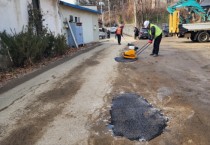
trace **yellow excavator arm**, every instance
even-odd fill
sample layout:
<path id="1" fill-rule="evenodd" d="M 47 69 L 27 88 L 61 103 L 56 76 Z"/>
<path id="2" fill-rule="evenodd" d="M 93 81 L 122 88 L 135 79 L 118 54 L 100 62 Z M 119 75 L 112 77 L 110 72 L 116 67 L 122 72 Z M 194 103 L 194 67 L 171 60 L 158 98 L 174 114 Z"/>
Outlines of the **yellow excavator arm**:
<path id="1" fill-rule="evenodd" d="M 179 11 L 177 10 L 173 12 L 174 13 L 169 14 L 169 33 L 179 33 L 179 30 L 178 26 L 180 22 L 180 17 L 179 19 L 180 15 L 179 17 Z"/>

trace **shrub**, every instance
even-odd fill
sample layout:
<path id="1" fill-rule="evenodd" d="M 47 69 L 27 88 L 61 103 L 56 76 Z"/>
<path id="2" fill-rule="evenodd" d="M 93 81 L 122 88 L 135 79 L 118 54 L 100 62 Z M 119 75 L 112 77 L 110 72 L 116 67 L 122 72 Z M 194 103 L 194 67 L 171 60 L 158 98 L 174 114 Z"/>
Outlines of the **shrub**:
<path id="1" fill-rule="evenodd" d="M 12 36 L 8 34 L 5 32 L 1 33 L 0 32 L 1 45 L 2 49 L 1 47 L 1 54 L 3 55 L 7 55 L 7 51 L 8 53 L 11 57 L 12 62 L 15 66 L 19 66 L 23 65 L 26 58 L 25 57 L 24 53 L 24 49 L 22 46 L 21 48 L 18 46 L 21 42 L 19 44 L 15 42 L 19 42 L 19 38 L 15 36 Z"/>
<path id="2" fill-rule="evenodd" d="M 35 34 L 30 31 L 26 31 L 22 30 L 20 33 L 12 35 L 7 34 L 6 32 L 0 33 L 0 37 L 1 41 L 0 41 L 2 49 L 1 48 L 0 53 L 3 55 L 10 55 L 12 61 L 14 66 L 19 67 L 23 67 L 29 65 L 34 65 L 32 64 L 41 60 L 45 57 L 49 57 L 57 55 L 61 55 L 65 53 L 68 47 L 66 43 L 66 41 L 65 36 L 61 35 L 54 36 L 52 33 L 48 33 L 40 35 Z"/>
<path id="3" fill-rule="evenodd" d="M 15 67 L 23 67 L 29 65 L 33 65 L 33 63 L 40 61 L 44 57 L 49 57 L 57 55 L 61 55 L 65 53 L 68 47 L 66 43 L 66 40 L 64 35 L 59 35 L 55 36 L 44 27 L 42 25 L 43 20 L 41 11 L 37 9 L 34 9 L 30 3 L 28 6 L 28 13 L 29 19 L 28 26 L 24 28 L 24 26 L 21 32 L 17 34 L 16 32 L 12 35 L 8 34 L 5 32 L 0 33 L 0 54 L 5 55 L 3 56 L 8 56 Z"/>
<path id="4" fill-rule="evenodd" d="M 54 48 L 55 37 L 51 32 L 47 34 L 46 37 L 48 42 L 48 46 L 46 48 L 44 52 L 44 56 L 45 58 L 54 56 L 53 48 Z"/>
<path id="5" fill-rule="evenodd" d="M 1 42 L 2 46 L 2 50 L 1 51 L 3 55 L 5 55 L 7 51 L 8 51 L 12 59 L 14 66 L 19 67 L 23 67 L 26 65 L 31 65 L 38 60 L 39 60 L 42 58 L 44 50 L 45 50 L 48 44 L 48 42 L 45 36 L 40 37 L 40 36 L 35 35 L 27 30 L 25 33 L 23 29 L 20 33 L 12 35 L 7 34 L 6 32 L 0 33 Z"/>
<path id="6" fill-rule="evenodd" d="M 55 38 L 54 45 L 54 50 L 55 54 L 61 55 L 65 53 L 68 48 L 68 45 L 67 45 L 65 36 L 63 35 L 58 34 Z"/>

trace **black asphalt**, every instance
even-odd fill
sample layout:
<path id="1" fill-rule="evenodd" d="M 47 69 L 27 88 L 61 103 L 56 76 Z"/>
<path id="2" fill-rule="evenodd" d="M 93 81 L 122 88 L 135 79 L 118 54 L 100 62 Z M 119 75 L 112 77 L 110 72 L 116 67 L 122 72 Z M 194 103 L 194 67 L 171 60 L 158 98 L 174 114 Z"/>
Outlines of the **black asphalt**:
<path id="1" fill-rule="evenodd" d="M 119 136 L 123 136 L 131 140 L 144 140 L 148 141 L 156 137 L 162 133 L 164 129 L 167 125 L 167 119 L 158 110 L 151 105 L 142 97 L 135 94 L 132 94 L 127 93 L 120 95 L 113 99 L 110 114 L 111 112 L 111 124 L 114 135 Z"/>
<path id="2" fill-rule="evenodd" d="M 116 57 L 114 58 L 116 62 L 125 62 L 123 63 L 129 62 L 133 62 L 138 60 L 136 59 L 127 59 L 123 57 Z"/>

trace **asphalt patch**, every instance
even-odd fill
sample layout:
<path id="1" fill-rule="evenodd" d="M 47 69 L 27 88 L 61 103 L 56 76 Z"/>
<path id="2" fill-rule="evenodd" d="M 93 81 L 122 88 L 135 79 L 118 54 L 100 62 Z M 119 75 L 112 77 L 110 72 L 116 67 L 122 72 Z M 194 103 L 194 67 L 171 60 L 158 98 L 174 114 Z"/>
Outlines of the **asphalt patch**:
<path id="1" fill-rule="evenodd" d="M 109 128 L 111 127 L 113 132 L 115 136 L 120 136 L 125 137 L 131 140 L 148 141 L 160 135 L 164 130 L 164 129 L 167 125 L 167 118 L 162 115 L 159 110 L 153 107 L 147 100 L 142 97 L 135 94 L 126 93 L 121 95 L 120 95 L 113 99 L 110 114 L 111 112 L 111 122 L 109 126 Z"/>
<path id="2" fill-rule="evenodd" d="M 134 62 L 138 60 L 136 59 L 129 59 L 122 57 L 115 57 L 115 61 L 120 62 Z"/>

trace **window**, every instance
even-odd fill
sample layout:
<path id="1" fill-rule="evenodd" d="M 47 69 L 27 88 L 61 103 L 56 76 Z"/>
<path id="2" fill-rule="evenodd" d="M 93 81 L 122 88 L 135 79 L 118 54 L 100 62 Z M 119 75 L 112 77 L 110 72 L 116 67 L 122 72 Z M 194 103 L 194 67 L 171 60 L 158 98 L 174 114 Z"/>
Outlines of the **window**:
<path id="1" fill-rule="evenodd" d="M 69 22 L 73 22 L 73 17 L 74 16 L 70 15 L 70 19 Z"/>
<path id="2" fill-rule="evenodd" d="M 78 17 L 75 17 L 75 21 L 76 23 L 78 19 L 76 18 Z"/>

